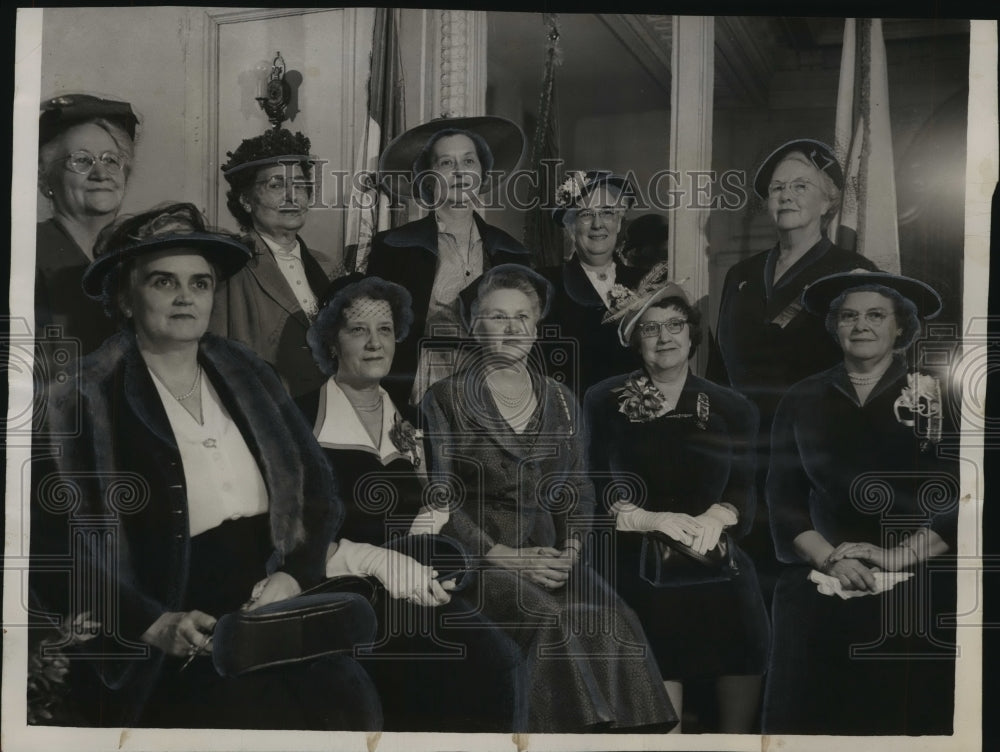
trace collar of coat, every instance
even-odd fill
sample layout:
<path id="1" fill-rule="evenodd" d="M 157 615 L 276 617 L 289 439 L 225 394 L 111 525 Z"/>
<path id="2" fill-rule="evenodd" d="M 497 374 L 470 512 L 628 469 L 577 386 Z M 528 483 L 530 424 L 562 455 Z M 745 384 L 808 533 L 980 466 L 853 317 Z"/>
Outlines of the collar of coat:
<path id="1" fill-rule="evenodd" d="M 607 309 L 608 301 L 603 299 L 594 287 L 587 275 L 577 255 L 575 254 L 563 264 L 562 271 L 563 287 L 568 297 L 578 304 L 598 308 Z M 634 288 L 643 275 L 641 270 L 625 266 L 614 260 L 615 272 L 615 284 L 619 284 L 629 288 Z"/>
<path id="2" fill-rule="evenodd" d="M 305 463 L 311 461 L 308 443 L 312 441 L 307 426 L 288 397 L 282 403 L 272 397 L 282 393 L 280 384 L 268 366 L 239 344 L 207 333 L 199 344 L 198 359 L 206 376 L 211 380 L 259 465 L 268 490 L 271 536 L 276 549 L 284 556 L 305 539 L 302 490 L 304 486 Z M 123 330 L 109 339 L 82 363 L 79 388 L 94 428 L 93 453 L 96 466 L 114 468 L 115 459 L 114 434 L 113 417 L 122 407 L 116 403 L 122 393 L 131 412 L 172 452 L 179 452 L 165 409 L 131 331 Z M 300 424 L 307 434 L 301 436 Z M 317 446 L 315 456 L 321 457 Z"/>
<path id="3" fill-rule="evenodd" d="M 383 240 L 388 245 L 398 247 L 422 247 L 436 256 L 438 252 L 438 224 L 432 212 L 422 219 L 411 222 L 387 233 Z M 489 224 L 477 213 L 473 211 L 473 217 L 485 250 L 491 258 L 501 252 L 529 256 L 529 251 L 502 230 Z"/>

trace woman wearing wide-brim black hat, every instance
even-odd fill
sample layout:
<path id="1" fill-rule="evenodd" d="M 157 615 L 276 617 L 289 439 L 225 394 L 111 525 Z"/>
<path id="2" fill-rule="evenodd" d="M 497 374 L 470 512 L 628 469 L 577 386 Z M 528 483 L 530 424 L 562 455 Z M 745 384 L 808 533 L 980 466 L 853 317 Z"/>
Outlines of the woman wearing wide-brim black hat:
<path id="1" fill-rule="evenodd" d="M 934 375 L 907 367 L 907 353 L 920 334 L 921 321 L 935 317 L 942 306 L 937 292 L 923 281 L 891 274 L 858 272 L 827 276 L 814 282 L 801 297 L 803 306 L 825 324 L 826 334 L 842 350 L 841 362 L 792 386 L 781 401 L 774 417 L 767 498 L 777 557 L 785 564 L 773 600 L 774 641 L 764 701 L 764 733 L 815 734 L 951 734 L 954 703 L 954 630 L 944 622 L 955 607 L 955 568 L 946 560 L 956 552 L 959 478 L 956 454 L 943 447 L 955 436 L 944 383 Z"/>
<path id="2" fill-rule="evenodd" d="M 383 383 L 395 403 L 401 407 L 417 405 L 429 384 L 452 373 L 450 349 L 469 334 L 461 313 L 460 295 L 487 270 L 501 263 L 530 264 L 531 253 L 508 233 L 487 223 L 480 214 L 485 198 L 496 199 L 496 191 L 521 162 L 525 141 L 519 126 L 505 118 L 486 116 L 435 119 L 410 129 L 389 143 L 379 160 L 383 184 L 398 198 L 413 200 L 430 211 L 426 217 L 374 236 L 366 272 L 404 286 L 413 297 L 414 323 L 409 337 L 399 344 L 393 374 Z M 418 341 L 425 336 L 429 341 L 418 350 Z"/>
<path id="3" fill-rule="evenodd" d="M 101 300 L 120 331 L 80 362 L 79 377 L 52 387 L 40 435 L 60 436 L 59 456 L 39 458 L 33 472 L 32 557 L 64 557 L 72 562 L 72 579 L 34 568 L 31 588 L 49 612 L 100 624 L 96 637 L 83 639 L 69 657 L 101 654 L 104 660 L 70 660 L 69 683 L 90 724 L 120 726 L 251 728 L 372 729 L 382 723 L 378 698 L 366 674 L 350 657 L 338 656 L 235 676 L 221 676 L 212 663 L 212 634 L 218 617 L 287 599 L 323 579 L 328 548 L 342 516 L 336 483 L 308 426 L 271 368 L 242 345 L 207 333 L 216 285 L 246 264 L 251 252 L 233 236 L 209 228 L 193 204 L 169 204 L 116 222 L 100 237 L 98 255 L 83 277 L 84 292 Z M 98 536 L 110 523 L 113 545 L 91 539 L 70 549 L 71 533 Z M 107 599 L 87 588 L 66 588 L 68 578 L 78 583 L 102 582 Z M 68 484 L 75 490 L 74 504 L 59 504 L 60 488 Z M 367 617 L 371 610 L 363 599 L 355 616 Z"/>

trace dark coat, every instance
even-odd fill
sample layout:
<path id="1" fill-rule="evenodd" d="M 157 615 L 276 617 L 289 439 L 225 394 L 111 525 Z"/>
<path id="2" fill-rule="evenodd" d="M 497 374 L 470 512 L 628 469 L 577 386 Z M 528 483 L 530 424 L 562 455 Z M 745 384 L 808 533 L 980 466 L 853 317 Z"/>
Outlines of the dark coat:
<path id="1" fill-rule="evenodd" d="M 36 436 L 32 517 L 32 588 L 44 605 L 57 613 L 78 613 L 87 609 L 102 625 L 102 638 L 84 644 L 114 656 L 95 663 L 98 675 L 123 723 L 132 722 L 156 681 L 164 655 L 138 639 L 164 612 L 184 610 L 191 552 L 185 479 L 180 454 L 163 405 L 130 331 L 122 331 L 82 361 L 79 381 L 61 385 L 47 409 L 45 428 Z M 323 578 L 327 545 L 338 528 L 342 514 L 334 479 L 308 426 L 270 368 L 243 346 L 208 334 L 200 344 L 199 361 L 256 458 L 268 490 L 270 529 L 274 552 L 271 562 L 260 562 L 260 577 L 277 568 L 290 573 L 304 589 Z M 64 574 L 46 574 L 42 565 L 50 557 L 70 557 L 73 583 L 105 582 L 107 598 L 76 600 Z"/>
<path id="2" fill-rule="evenodd" d="M 726 531 L 737 541 L 749 531 L 755 514 L 755 449 L 758 413 L 751 402 L 735 392 L 689 373 L 675 408 L 659 418 L 634 423 L 619 410 L 619 391 L 630 377 L 638 378 L 645 374 L 639 371 L 605 380 L 587 392 L 584 408 L 589 434 L 589 464 L 605 506 L 612 504 L 617 483 L 633 487 L 636 503 L 649 511 L 682 513 L 697 517 L 715 503 L 731 503 L 738 511 L 738 523 Z M 728 581 L 655 588 L 640 577 L 641 534 L 619 531 L 615 541 L 615 588 L 636 612 L 645 627 L 664 678 L 764 673 L 769 641 L 769 623 L 751 558 L 734 545 L 734 556 L 740 572 Z M 699 394 L 707 417 L 698 420 Z"/>
<path id="3" fill-rule="evenodd" d="M 397 345 L 392 374 L 382 382 L 395 404 L 405 411 L 409 404 L 419 358 L 419 341 L 424 335 L 434 280 L 438 265 L 438 230 L 435 216 L 431 213 L 427 217 L 375 235 L 372 240 L 372 247 L 368 258 L 367 273 L 399 284 L 409 291 L 413 299 L 414 321 L 408 337 Z M 473 216 L 485 251 L 483 270 L 505 263 L 530 264 L 531 254 L 523 245 L 504 231 L 487 223 L 477 212 Z M 470 286 L 478 284 L 477 280 L 470 280 Z"/>
<path id="4" fill-rule="evenodd" d="M 209 331 L 247 345 L 258 357 L 274 366 L 292 397 L 316 390 L 327 379 L 316 366 L 306 339 L 306 333 L 311 323 L 288 284 L 270 250 L 257 233 L 242 238 L 254 255 L 246 266 L 217 288 Z M 329 278 L 302 239 L 298 238 L 304 270 L 311 289 L 318 299 L 322 297 L 330 283 Z"/>
<path id="5" fill-rule="evenodd" d="M 588 388 L 607 378 L 640 368 L 641 361 L 633 349 L 621 347 L 618 337 L 618 321 L 602 325 L 603 316 L 608 312 L 607 301 L 602 300 L 583 270 L 578 257 L 574 255 L 562 265 L 541 269 L 540 273 L 553 284 L 555 294 L 549 314 L 544 323 L 559 325 L 560 337 L 575 344 L 575 352 L 571 362 L 574 366 L 564 381 L 573 388 L 578 399 L 582 399 Z M 646 273 L 641 269 L 616 264 L 616 283 L 633 289 Z"/>
<path id="6" fill-rule="evenodd" d="M 824 236 L 772 286 L 774 266 L 778 257 L 778 247 L 755 255 L 734 265 L 727 273 L 722 292 L 717 330 L 717 350 L 711 354 L 707 377 L 717 383 L 729 385 L 751 399 L 760 410 L 761 432 L 768 432 L 778 401 L 791 385 L 840 361 L 842 354 L 837 344 L 826 330 L 823 319 L 801 308 L 800 298 L 804 288 L 822 276 L 859 269 L 876 270 L 871 261 L 856 253 L 839 248 Z"/>
<path id="7" fill-rule="evenodd" d="M 38 337 L 80 340 L 77 355 L 86 355 L 99 347 L 104 340 L 115 332 L 115 326 L 103 311 L 102 304 L 87 297 L 82 290 L 82 275 L 90 263 L 88 256 L 53 218 L 38 224 L 36 230 L 36 269 L 34 302 L 35 316 L 35 330 Z M 46 328 L 55 326 L 61 329 L 58 335 L 47 336 Z M 52 373 L 43 373 L 42 378 L 52 378 Z"/>

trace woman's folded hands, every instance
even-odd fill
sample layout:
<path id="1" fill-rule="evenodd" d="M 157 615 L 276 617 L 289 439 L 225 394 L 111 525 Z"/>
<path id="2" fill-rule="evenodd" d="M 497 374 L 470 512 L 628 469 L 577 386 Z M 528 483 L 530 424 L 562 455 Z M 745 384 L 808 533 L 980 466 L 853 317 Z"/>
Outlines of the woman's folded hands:
<path id="1" fill-rule="evenodd" d="M 520 573 L 533 583 L 551 590 L 564 586 L 568 580 L 572 569 L 579 559 L 579 548 L 575 545 L 567 544 L 564 549 L 539 546 L 517 548 L 496 544 L 487 552 L 486 557 L 489 561 L 497 566 Z"/>
<path id="2" fill-rule="evenodd" d="M 701 527 L 691 546 L 698 554 L 703 554 L 716 547 L 725 528 L 736 524 L 738 520 L 736 513 L 730 509 L 719 504 L 713 504 L 709 509 L 693 518 Z"/>
<path id="3" fill-rule="evenodd" d="M 437 571 L 404 554 L 365 543 L 355 543 L 345 538 L 337 542 L 327 560 L 326 575 L 330 577 L 347 574 L 376 577 L 393 598 L 402 598 L 421 606 L 436 606 L 448 603 L 452 597 L 447 591 L 454 588 L 455 584 L 451 581 L 440 583 L 435 579 L 438 575 Z"/>

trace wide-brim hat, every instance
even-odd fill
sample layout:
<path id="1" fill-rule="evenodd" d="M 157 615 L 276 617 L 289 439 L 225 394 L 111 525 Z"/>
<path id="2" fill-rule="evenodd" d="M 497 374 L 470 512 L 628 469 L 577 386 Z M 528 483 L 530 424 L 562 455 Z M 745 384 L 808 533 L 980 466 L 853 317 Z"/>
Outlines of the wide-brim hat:
<path id="1" fill-rule="evenodd" d="M 807 287 L 802 294 L 802 303 L 807 310 L 815 315 L 824 316 L 828 313 L 831 303 L 842 293 L 851 289 L 864 286 L 879 285 L 892 289 L 912 302 L 916 307 L 918 315 L 923 319 L 932 319 L 940 313 L 942 306 L 941 297 L 933 287 L 917 279 L 890 273 L 858 270 L 850 272 L 834 274 L 819 279 Z"/>
<path id="2" fill-rule="evenodd" d="M 589 171 L 571 171 L 566 174 L 564 180 L 556 190 L 555 200 L 556 206 L 552 211 L 552 218 L 558 224 L 562 226 L 566 211 L 579 207 L 583 199 L 602 186 L 615 187 L 626 201 L 626 207 L 634 203 L 636 194 L 635 189 L 628 177 L 616 174 L 609 170 L 591 170 Z"/>
<path id="3" fill-rule="evenodd" d="M 526 141 L 522 130 L 517 124 L 506 118 L 494 116 L 438 118 L 416 126 L 393 139 L 384 149 L 379 160 L 379 171 L 383 186 L 396 197 L 402 198 L 419 197 L 417 184 L 413 180 L 414 165 L 429 140 L 441 131 L 452 130 L 468 131 L 481 137 L 487 144 L 493 156 L 492 171 L 499 174 L 483 181 L 480 192 L 486 194 L 507 179 L 520 163 L 523 157 Z"/>
<path id="4" fill-rule="evenodd" d="M 811 139 L 796 139 L 783 144 L 773 151 L 762 161 L 755 174 L 753 182 L 754 191 L 761 198 L 765 200 L 768 196 L 768 186 L 774 171 L 780 162 L 789 154 L 795 152 L 802 153 L 816 169 L 828 175 L 839 189 L 843 189 L 844 183 L 844 176 L 842 168 L 832 148 L 828 145 L 820 141 Z"/>
<path id="5" fill-rule="evenodd" d="M 41 103 L 39 122 L 39 146 L 44 145 L 72 126 L 96 119 L 102 118 L 120 125 L 133 141 L 139 120 L 128 102 L 105 99 L 91 95 L 74 93 L 49 98 Z"/>
<path id="6" fill-rule="evenodd" d="M 252 254 L 249 248 L 235 237 L 223 232 L 215 232 L 206 226 L 198 209 L 188 202 L 163 205 L 143 213 L 119 219 L 103 231 L 98 241 L 99 253 L 83 274 L 82 287 L 88 297 L 101 299 L 105 279 L 109 273 L 127 261 L 155 252 L 174 248 L 193 251 L 202 255 L 218 269 L 219 281 L 228 278 L 241 269 L 250 259 Z"/>

